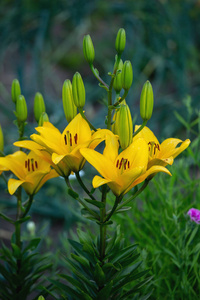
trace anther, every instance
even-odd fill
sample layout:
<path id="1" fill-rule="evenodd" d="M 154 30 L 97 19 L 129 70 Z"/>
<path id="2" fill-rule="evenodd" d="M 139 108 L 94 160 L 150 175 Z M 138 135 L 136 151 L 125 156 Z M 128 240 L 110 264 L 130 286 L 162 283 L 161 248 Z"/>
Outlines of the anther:
<path id="1" fill-rule="evenodd" d="M 77 141 L 78 137 L 77 132 L 74 137 L 75 144 L 77 144 Z"/>
<path id="2" fill-rule="evenodd" d="M 38 165 L 37 161 L 35 161 L 35 165 L 36 169 L 38 169 Z"/>
<path id="3" fill-rule="evenodd" d="M 67 145 L 67 138 L 65 134 L 64 137 L 65 145 Z"/>
<path id="4" fill-rule="evenodd" d="M 117 160 L 116 166 L 118 169 L 119 161 L 119 160 Z"/>
<path id="5" fill-rule="evenodd" d="M 28 159 L 28 170 L 30 173 L 30 159 Z"/>
<path id="6" fill-rule="evenodd" d="M 130 168 L 130 162 L 128 160 L 128 168 Z"/>
<path id="7" fill-rule="evenodd" d="M 27 159 L 25 162 L 25 168 L 27 168 Z"/>
<path id="8" fill-rule="evenodd" d="M 70 132 L 70 146 L 72 146 L 72 136 Z"/>

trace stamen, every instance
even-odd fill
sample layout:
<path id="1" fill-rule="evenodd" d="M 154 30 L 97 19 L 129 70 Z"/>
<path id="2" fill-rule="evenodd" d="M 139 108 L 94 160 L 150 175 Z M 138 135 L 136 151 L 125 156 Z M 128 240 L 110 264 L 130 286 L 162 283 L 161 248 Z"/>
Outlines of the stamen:
<path id="1" fill-rule="evenodd" d="M 30 159 L 28 159 L 28 170 L 30 173 Z"/>
<path id="2" fill-rule="evenodd" d="M 124 168 L 126 171 L 126 165 L 128 160 L 126 159 L 125 159 L 124 164 Z"/>
<path id="3" fill-rule="evenodd" d="M 27 168 L 27 159 L 25 162 L 25 168 Z"/>
<path id="4" fill-rule="evenodd" d="M 70 132 L 70 146 L 72 146 L 72 136 Z"/>
<path id="5" fill-rule="evenodd" d="M 118 169 L 119 161 L 119 160 L 117 160 L 116 166 Z"/>
<path id="6" fill-rule="evenodd" d="M 65 134 L 64 137 L 65 145 L 67 145 L 67 138 Z"/>
<path id="7" fill-rule="evenodd" d="M 128 160 L 128 168 L 130 168 L 130 162 Z"/>
<path id="8" fill-rule="evenodd" d="M 75 144 L 77 144 L 77 141 L 78 137 L 77 132 L 74 137 Z"/>
<path id="9" fill-rule="evenodd" d="M 34 159 L 31 159 L 32 172 L 33 171 L 35 171 L 34 163 Z"/>
<path id="10" fill-rule="evenodd" d="M 123 158 L 122 158 L 119 165 L 119 168 L 120 170 L 123 162 Z"/>
<path id="11" fill-rule="evenodd" d="M 37 161 L 35 161 L 35 165 L 36 169 L 38 169 L 38 165 Z"/>

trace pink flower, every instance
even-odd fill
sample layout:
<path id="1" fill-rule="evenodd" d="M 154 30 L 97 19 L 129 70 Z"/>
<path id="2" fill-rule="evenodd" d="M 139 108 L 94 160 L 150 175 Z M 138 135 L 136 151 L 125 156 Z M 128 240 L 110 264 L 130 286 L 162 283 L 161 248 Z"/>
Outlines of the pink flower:
<path id="1" fill-rule="evenodd" d="M 188 212 L 187 214 L 190 216 L 191 221 L 193 221 L 198 224 L 200 224 L 200 210 L 193 208 L 191 208 Z"/>

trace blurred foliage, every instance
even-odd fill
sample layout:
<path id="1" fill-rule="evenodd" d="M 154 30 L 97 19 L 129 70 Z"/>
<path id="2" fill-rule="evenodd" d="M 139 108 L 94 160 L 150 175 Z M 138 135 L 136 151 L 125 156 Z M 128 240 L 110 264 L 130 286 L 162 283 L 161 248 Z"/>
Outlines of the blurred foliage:
<path id="1" fill-rule="evenodd" d="M 61 97 L 62 83 L 67 78 L 72 78 L 73 73 L 78 69 L 87 80 L 86 90 L 87 96 L 88 114 L 98 126 L 98 121 L 103 115 L 103 107 L 101 103 L 105 96 L 101 90 L 93 86 L 96 81 L 92 76 L 82 53 L 82 38 L 84 34 L 90 33 L 96 49 L 96 57 L 95 64 L 106 81 L 108 71 L 114 62 L 114 51 L 108 49 L 114 49 L 115 34 L 119 27 L 124 27 L 127 34 L 127 45 L 124 55 L 131 60 L 134 70 L 134 84 L 127 100 L 135 114 L 139 116 L 139 97 L 143 83 L 149 78 L 154 89 L 155 99 L 154 120 L 152 120 L 152 129 L 161 133 L 164 137 L 175 134 L 183 129 L 172 113 L 175 109 L 183 112 L 182 100 L 189 92 L 194 102 L 194 107 L 198 107 L 198 99 L 200 82 L 199 77 L 199 42 L 198 33 L 200 29 L 199 19 L 200 15 L 200 2 L 196 0 L 172 1 L 168 0 L 138 1 L 107 1 L 103 0 L 83 1 L 79 0 L 65 1 L 61 0 L 53 1 L 2 0 L 0 16 L 0 36 L 1 42 L 0 59 L 1 63 L 0 72 L 2 78 L 0 87 L 0 91 L 3 99 L 0 103 L 3 121 L 7 123 L 6 117 L 10 116 L 9 110 L 10 104 L 5 105 L 10 99 L 9 91 L 12 79 L 18 77 L 30 109 L 32 112 L 34 94 L 39 90 L 48 101 L 47 112 L 51 120 L 61 125 L 64 119 L 64 115 L 62 111 Z M 141 122 L 140 118 L 137 122 Z"/>

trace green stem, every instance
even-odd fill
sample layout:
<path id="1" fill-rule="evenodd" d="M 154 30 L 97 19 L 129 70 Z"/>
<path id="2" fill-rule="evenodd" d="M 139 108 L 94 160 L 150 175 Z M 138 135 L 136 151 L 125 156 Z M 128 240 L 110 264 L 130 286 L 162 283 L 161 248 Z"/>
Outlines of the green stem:
<path id="1" fill-rule="evenodd" d="M 135 136 L 146 126 L 147 122 L 148 121 L 143 121 L 142 125 L 138 128 L 138 130 L 133 134 L 133 138 Z"/>
<path id="2" fill-rule="evenodd" d="M 84 118 L 92 130 L 93 129 L 94 131 L 98 131 L 97 130 L 90 122 L 86 117 L 84 114 L 83 109 L 81 108 L 79 108 L 79 112 L 83 118 Z"/>
<path id="3" fill-rule="evenodd" d="M 77 180 L 78 181 L 80 185 L 86 193 L 92 200 L 96 200 L 94 196 L 92 195 L 83 182 L 80 176 L 79 172 L 78 172 L 76 173 L 75 173 Z"/>
<path id="4" fill-rule="evenodd" d="M 133 200 L 145 189 L 149 182 L 150 181 L 146 179 L 144 182 L 144 183 L 138 191 L 132 196 L 125 201 L 120 205 L 118 207 L 116 211 L 119 211 L 122 207 L 126 205 Z"/>
<path id="5" fill-rule="evenodd" d="M 123 197 L 116 197 L 114 205 L 111 211 L 110 212 L 107 216 L 104 222 L 110 221 L 108 220 L 111 218 L 115 211 L 122 198 Z"/>
<path id="6" fill-rule="evenodd" d="M 125 99 L 128 94 L 128 90 L 125 90 L 123 96 L 112 106 L 116 107 Z"/>
<path id="7" fill-rule="evenodd" d="M 102 79 L 96 71 L 92 63 L 90 66 L 90 67 L 92 71 L 92 72 L 99 82 L 103 85 L 108 89 L 109 89 L 109 87 Z"/>
<path id="8" fill-rule="evenodd" d="M 33 202 L 33 195 L 30 195 L 28 200 L 28 204 L 27 205 L 25 211 L 22 216 L 23 219 L 25 216 L 26 216 L 30 209 Z"/>
<path id="9" fill-rule="evenodd" d="M 112 90 L 115 77 L 115 76 L 113 76 L 110 83 L 108 93 L 108 108 L 107 125 L 107 129 L 109 129 L 110 131 L 111 126 L 112 110 L 113 109 L 109 107 L 112 107 Z M 115 68 L 113 72 L 114 75 L 115 75 L 118 68 L 118 67 L 121 57 L 120 55 L 117 55 L 117 59 L 115 64 Z"/>
<path id="10" fill-rule="evenodd" d="M 102 198 L 101 203 L 102 201 L 105 205 L 105 207 L 101 209 L 100 210 L 100 243 L 100 259 L 102 263 L 105 256 L 106 238 L 106 225 L 104 224 L 104 220 L 106 213 L 106 199 L 107 189 L 107 185 L 104 185 L 102 188 Z"/>
<path id="11" fill-rule="evenodd" d="M 2 213 L 0 213 L 0 217 L 5 220 L 12 224 L 15 224 L 15 221 L 12 219 L 8 217 Z"/>
<path id="12" fill-rule="evenodd" d="M 15 230 L 16 240 L 16 244 L 20 249 L 21 247 L 21 224 L 18 222 L 16 222 L 15 225 Z M 17 212 L 16 221 L 20 220 L 21 214 L 21 185 L 18 189 L 17 200 Z"/>
<path id="13" fill-rule="evenodd" d="M 75 199 L 86 209 L 89 213 L 95 217 L 95 219 L 97 218 L 97 214 L 88 207 L 84 202 L 84 201 L 79 198 Z M 65 177 L 65 181 L 68 187 L 72 190 L 73 190 L 73 189 L 69 181 L 68 177 Z"/>

